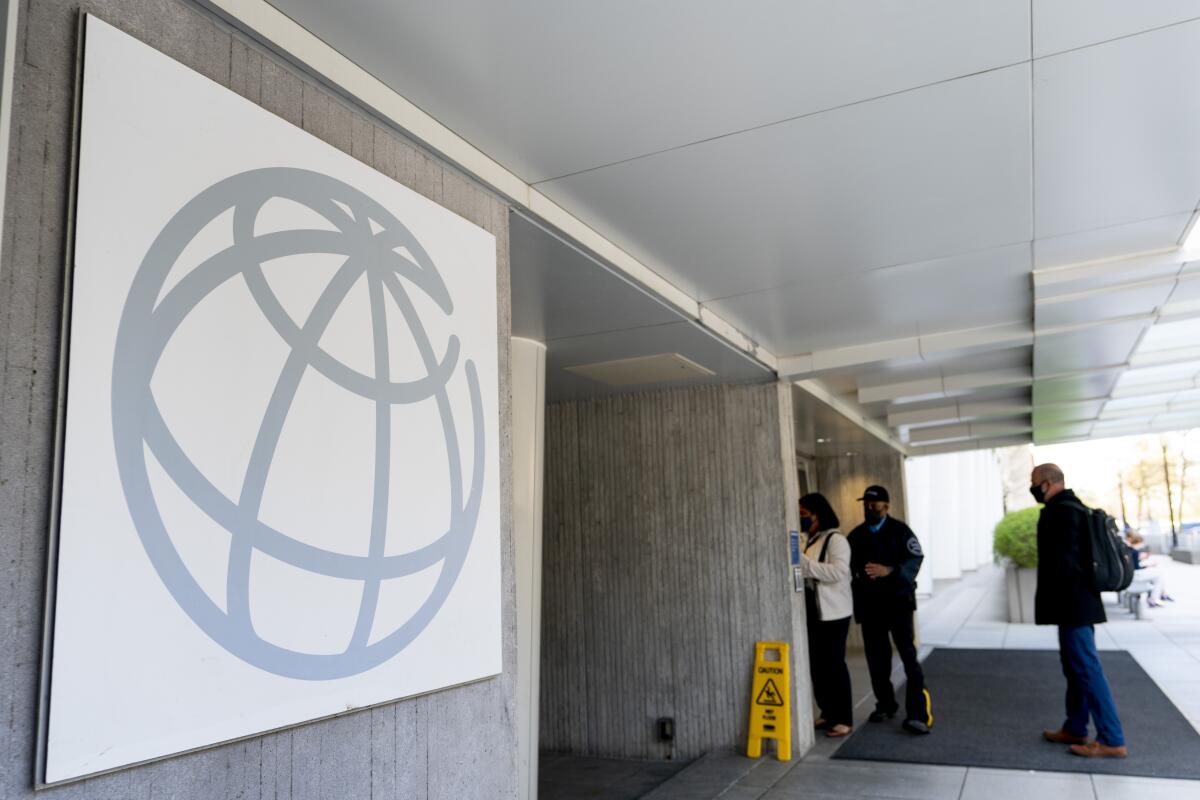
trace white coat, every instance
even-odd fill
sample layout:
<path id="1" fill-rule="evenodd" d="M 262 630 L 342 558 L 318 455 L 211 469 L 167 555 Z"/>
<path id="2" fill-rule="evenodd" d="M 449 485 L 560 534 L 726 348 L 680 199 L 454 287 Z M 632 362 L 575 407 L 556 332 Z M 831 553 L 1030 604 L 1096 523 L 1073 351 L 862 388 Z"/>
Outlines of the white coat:
<path id="1" fill-rule="evenodd" d="M 815 580 L 817 587 L 817 599 L 821 621 L 832 621 L 849 617 L 853 612 L 850 565 L 851 549 L 847 539 L 838 529 L 830 529 L 819 533 L 812 541 L 805 545 L 797 570 L 803 578 Z M 818 560 L 827 537 L 831 537 L 823 563 Z"/>

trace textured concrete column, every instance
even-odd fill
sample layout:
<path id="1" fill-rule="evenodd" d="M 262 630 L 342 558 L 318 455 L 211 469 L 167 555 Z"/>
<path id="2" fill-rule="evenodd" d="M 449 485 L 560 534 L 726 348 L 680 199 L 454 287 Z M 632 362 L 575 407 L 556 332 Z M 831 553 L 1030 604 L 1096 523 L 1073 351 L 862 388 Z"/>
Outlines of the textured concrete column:
<path id="1" fill-rule="evenodd" d="M 793 580 L 783 588 L 790 601 L 792 616 L 792 740 L 794 757 L 798 757 L 812 747 L 815 741 L 813 722 L 812 682 L 808 661 L 806 606 L 803 593 L 795 591 Z M 779 413 L 781 468 L 784 478 L 784 493 L 786 504 L 786 526 L 788 531 L 797 530 L 799 525 L 799 490 L 797 475 L 792 385 L 788 382 L 780 382 L 777 386 Z"/>
<path id="2" fill-rule="evenodd" d="M 516 581 L 517 633 L 518 798 L 536 800 L 538 785 L 538 699 L 541 627 L 542 541 L 544 452 L 543 447 L 545 396 L 545 344 L 527 339 L 513 337 L 511 356 L 514 515 L 513 524 Z"/>
<path id="3" fill-rule="evenodd" d="M 793 746 L 797 755 L 812 742 L 804 619 L 795 612 L 787 533 L 798 515 L 790 398 L 776 383 L 699 387 L 549 404 L 546 411 L 546 452 L 540 741 L 543 749 L 612 757 L 685 759 L 718 749 L 744 748 L 748 726 L 754 645 L 759 640 L 789 642 L 793 652 L 795 728 Z M 675 741 L 659 741 L 654 723 L 661 716 L 675 719 Z"/>
<path id="4" fill-rule="evenodd" d="M 818 457 L 816 461 L 817 489 L 826 496 L 841 519 L 843 531 L 848 532 L 863 521 L 863 508 L 858 499 L 869 484 L 881 485 L 889 490 L 891 514 L 907 521 L 908 516 L 903 465 L 903 456 L 898 452 L 892 451 L 841 456 Z"/>

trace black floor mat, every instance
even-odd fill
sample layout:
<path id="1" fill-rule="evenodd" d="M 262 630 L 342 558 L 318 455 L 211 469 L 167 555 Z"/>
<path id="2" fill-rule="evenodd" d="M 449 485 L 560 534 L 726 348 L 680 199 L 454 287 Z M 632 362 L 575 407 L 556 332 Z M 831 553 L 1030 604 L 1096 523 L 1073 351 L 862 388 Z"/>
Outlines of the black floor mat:
<path id="1" fill-rule="evenodd" d="M 1041 738 L 1042 729 L 1059 727 L 1064 717 L 1065 684 L 1057 651 L 934 649 L 923 664 L 933 701 L 934 726 L 932 735 L 920 737 L 903 732 L 897 720 L 875 724 L 863 722 L 832 757 L 846 759 L 1192 779 L 1200 779 L 1200 735 L 1128 652 L 1101 651 L 1101 660 L 1117 703 L 1130 754 L 1126 759 L 1090 759 L 1071 755 L 1065 746 L 1050 744 Z"/>

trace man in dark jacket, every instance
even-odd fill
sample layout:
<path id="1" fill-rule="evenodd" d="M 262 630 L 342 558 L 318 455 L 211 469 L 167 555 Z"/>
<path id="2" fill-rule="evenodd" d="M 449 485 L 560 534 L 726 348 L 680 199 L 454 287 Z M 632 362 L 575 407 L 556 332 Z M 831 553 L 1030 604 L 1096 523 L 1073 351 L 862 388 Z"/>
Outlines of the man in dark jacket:
<path id="1" fill-rule="evenodd" d="M 848 536 L 852 551 L 851 569 L 855 616 L 862 627 L 865 653 L 877 706 L 868 719 L 874 723 L 892 718 L 899 709 L 891 680 L 892 662 L 892 641 L 903 663 L 907 679 L 905 731 L 916 734 L 928 734 L 933 723 L 931 700 L 917 656 L 914 625 L 916 578 L 923 559 L 923 552 L 917 538 L 905 523 L 888 515 L 890 496 L 885 488 L 877 485 L 866 488 L 862 499 L 866 521 L 855 528 Z"/>
<path id="2" fill-rule="evenodd" d="M 1066 488 L 1064 474 L 1056 464 L 1042 464 L 1033 469 L 1030 491 L 1037 502 L 1045 504 L 1040 514 L 1037 529 L 1038 562 L 1034 620 L 1039 625 L 1057 625 L 1063 673 L 1067 680 L 1066 719 L 1059 730 L 1044 730 L 1044 737 L 1051 742 L 1070 745 L 1073 753 L 1087 757 L 1125 757 L 1127 753 L 1123 732 L 1111 691 L 1101 665 L 1095 643 L 1094 626 L 1107 620 L 1099 592 L 1094 589 L 1091 544 L 1086 509 L 1071 490 Z M 1089 741 L 1087 736 L 1089 716 L 1096 726 L 1096 741 Z"/>

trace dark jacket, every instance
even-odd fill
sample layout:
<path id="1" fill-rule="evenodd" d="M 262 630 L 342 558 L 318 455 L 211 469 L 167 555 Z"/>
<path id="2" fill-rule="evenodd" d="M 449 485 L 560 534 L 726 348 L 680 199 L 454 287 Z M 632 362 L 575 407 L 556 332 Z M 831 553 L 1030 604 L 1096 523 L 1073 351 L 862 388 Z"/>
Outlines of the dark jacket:
<path id="1" fill-rule="evenodd" d="M 922 549 L 915 535 L 905 523 L 888 515 L 878 532 L 872 532 L 866 523 L 860 524 L 848 536 L 851 547 L 851 571 L 855 616 L 858 621 L 878 617 L 897 608 L 912 610 L 916 608 L 916 578 L 924 558 Z M 875 563 L 893 567 L 892 572 L 887 577 L 872 579 L 865 574 L 866 563 Z"/>
<path id="2" fill-rule="evenodd" d="M 1106 617 L 1100 594 L 1092 589 L 1092 555 L 1086 517 L 1075 494 L 1069 489 L 1058 493 L 1046 503 L 1040 514 L 1037 527 L 1038 562 L 1035 602 L 1035 623 L 1069 628 L 1104 623 Z"/>

